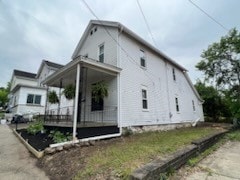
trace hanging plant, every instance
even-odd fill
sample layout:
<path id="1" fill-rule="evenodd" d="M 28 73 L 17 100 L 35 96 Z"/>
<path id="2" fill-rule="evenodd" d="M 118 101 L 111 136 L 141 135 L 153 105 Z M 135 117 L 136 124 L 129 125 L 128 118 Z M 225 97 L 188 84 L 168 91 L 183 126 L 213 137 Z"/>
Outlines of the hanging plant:
<path id="1" fill-rule="evenodd" d="M 70 100 L 74 98 L 75 96 L 75 86 L 71 84 L 69 85 L 67 85 L 64 89 L 63 94 L 65 95 L 66 99 Z"/>
<path id="2" fill-rule="evenodd" d="M 93 97 L 96 102 L 100 102 L 100 99 L 104 99 L 103 98 L 108 96 L 108 88 L 107 84 L 103 81 L 99 81 L 101 82 L 98 82 L 92 86 L 92 93 Z"/>
<path id="3" fill-rule="evenodd" d="M 56 93 L 57 92 L 53 90 L 49 92 L 48 95 L 48 99 L 49 103 L 54 104 L 59 103 L 59 101 L 58 97 Z"/>

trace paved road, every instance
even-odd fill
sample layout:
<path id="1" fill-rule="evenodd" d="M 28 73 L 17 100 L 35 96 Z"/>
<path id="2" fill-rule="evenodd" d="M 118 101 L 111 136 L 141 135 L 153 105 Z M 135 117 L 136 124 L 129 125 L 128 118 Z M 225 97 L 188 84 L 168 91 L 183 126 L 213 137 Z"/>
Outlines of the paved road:
<path id="1" fill-rule="evenodd" d="M 0 179 L 3 180 L 47 180 L 49 179 L 42 170 L 35 166 L 36 160 L 21 143 L 12 132 L 12 130 L 6 125 L 1 125 L 0 123 Z"/>
<path id="2" fill-rule="evenodd" d="M 212 154 L 210 155 L 199 163 L 196 167 L 192 168 L 186 172 L 181 174 L 185 174 L 179 179 L 190 180 L 236 180 L 236 179 L 240 180 L 240 142 L 231 142 L 229 141 Z M 178 179 L 179 177 L 178 175 L 178 177 L 173 179 Z"/>

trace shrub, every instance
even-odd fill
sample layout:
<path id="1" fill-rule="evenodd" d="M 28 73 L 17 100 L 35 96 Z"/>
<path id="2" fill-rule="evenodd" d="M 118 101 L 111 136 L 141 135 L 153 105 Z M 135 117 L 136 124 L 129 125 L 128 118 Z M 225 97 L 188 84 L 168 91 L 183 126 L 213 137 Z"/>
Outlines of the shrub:
<path id="1" fill-rule="evenodd" d="M 38 133 L 39 132 L 43 131 L 44 129 L 43 125 L 43 121 L 37 121 L 33 123 L 32 123 L 28 126 L 27 131 L 29 134 L 33 134 L 34 135 Z"/>
<path id="2" fill-rule="evenodd" d="M 51 130 L 53 131 L 50 131 L 49 137 L 51 137 L 53 139 L 54 143 L 59 143 L 68 141 L 72 140 L 72 134 L 68 132 L 65 134 L 59 131 Z"/>

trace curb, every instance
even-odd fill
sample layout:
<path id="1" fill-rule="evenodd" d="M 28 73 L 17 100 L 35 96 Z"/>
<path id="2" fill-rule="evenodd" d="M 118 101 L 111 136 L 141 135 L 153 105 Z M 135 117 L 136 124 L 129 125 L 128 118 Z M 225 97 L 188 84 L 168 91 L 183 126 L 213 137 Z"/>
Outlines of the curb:
<path id="1" fill-rule="evenodd" d="M 25 146 L 30 152 L 38 158 L 39 158 L 43 157 L 44 153 L 44 151 L 40 151 L 40 152 L 36 150 L 26 141 L 21 137 L 22 136 L 18 134 L 15 129 L 13 129 L 13 133 L 14 133 L 17 138 L 18 136 L 18 138 Z"/>

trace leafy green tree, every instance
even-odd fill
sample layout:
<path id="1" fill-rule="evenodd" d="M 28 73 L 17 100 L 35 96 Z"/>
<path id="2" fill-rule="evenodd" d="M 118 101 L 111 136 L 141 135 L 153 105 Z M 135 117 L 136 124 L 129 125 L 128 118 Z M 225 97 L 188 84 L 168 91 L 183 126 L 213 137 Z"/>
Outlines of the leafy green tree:
<path id="1" fill-rule="evenodd" d="M 216 122 L 220 120 L 220 117 L 227 117 L 231 116 L 231 112 L 227 103 L 224 97 L 217 89 L 212 86 L 208 86 L 200 81 L 198 81 L 195 85 L 196 88 L 200 95 L 203 99 L 204 100 L 204 104 L 203 109 L 205 116 L 210 117 L 212 118 L 214 122 Z"/>
<path id="2" fill-rule="evenodd" d="M 236 29 L 232 29 L 226 36 L 222 37 L 220 41 L 213 44 L 209 46 L 207 50 L 203 51 L 202 55 L 200 56 L 203 58 L 196 66 L 199 70 L 204 72 L 207 81 L 208 80 L 215 80 L 215 82 L 218 87 L 225 88 L 230 88 L 234 86 L 238 86 L 238 93 L 240 93 L 239 84 L 240 86 L 240 34 Z"/>
<path id="3" fill-rule="evenodd" d="M 0 89 L 0 107 L 5 107 L 8 101 L 8 93 L 6 89 L 2 87 Z"/>
<path id="4" fill-rule="evenodd" d="M 205 49 L 201 55 L 202 59 L 196 66 L 196 68 L 204 73 L 206 82 L 210 82 L 214 84 L 219 89 L 226 93 L 225 94 L 226 101 L 228 105 L 232 112 L 233 116 L 237 116 L 238 107 L 240 100 L 240 33 L 235 29 L 231 29 L 227 35 L 222 37 L 219 42 L 216 42 L 210 45 L 206 51 Z"/>

